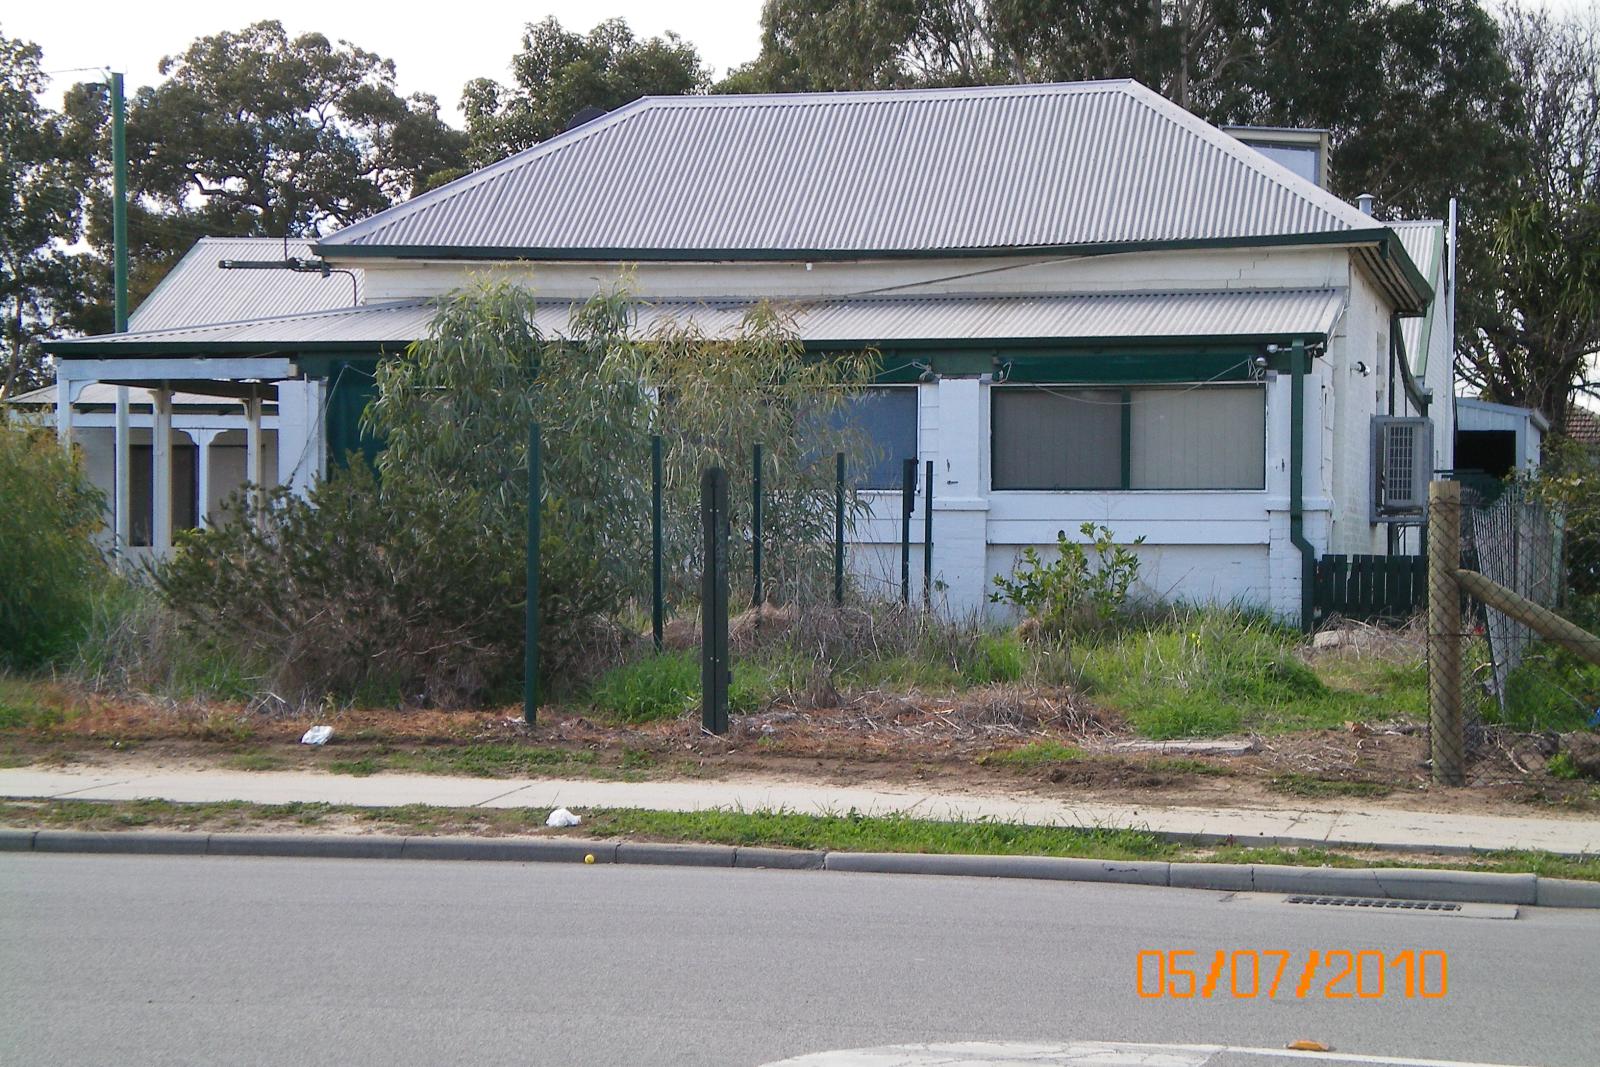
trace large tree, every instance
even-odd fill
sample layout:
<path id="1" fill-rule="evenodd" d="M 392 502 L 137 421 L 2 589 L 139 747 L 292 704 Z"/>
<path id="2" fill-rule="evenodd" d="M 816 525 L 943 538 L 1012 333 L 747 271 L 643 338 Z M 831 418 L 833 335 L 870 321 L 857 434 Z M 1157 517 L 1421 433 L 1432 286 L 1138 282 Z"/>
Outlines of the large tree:
<path id="1" fill-rule="evenodd" d="M 678 95 L 704 91 L 710 81 L 696 48 L 672 33 L 640 42 L 621 18 L 602 21 L 585 35 L 567 30 L 552 16 L 526 26 L 520 51 L 510 62 L 515 85 L 506 86 L 486 77 L 474 80 L 464 88 L 462 105 L 467 121 L 473 163 L 487 164 L 543 141 L 563 131 L 585 109 L 611 110 L 645 95 Z"/>
<path id="2" fill-rule="evenodd" d="M 1594 361 L 1600 350 L 1600 22 L 1592 15 L 1563 18 L 1511 8 L 1505 14 L 1505 49 L 1525 93 L 1524 118 L 1516 130 L 1521 167 L 1515 184 L 1489 230 L 1497 264 L 1491 284 L 1476 292 L 1462 340 L 1462 376 L 1491 400 L 1539 408 L 1561 432 L 1576 394 L 1600 395 L 1600 382 L 1594 379 Z"/>
<path id="3" fill-rule="evenodd" d="M 130 102 L 127 129 L 131 194 L 129 240 L 134 265 L 130 287 L 135 304 L 198 237 L 210 234 L 282 236 L 312 233 L 352 222 L 415 194 L 442 173 L 458 173 L 465 164 L 466 136 L 442 122 L 436 98 L 422 93 L 403 98 L 396 90 L 394 63 L 353 44 L 312 33 L 291 37 L 278 21 L 262 21 L 244 29 L 196 39 L 184 51 L 161 60 L 162 83 L 138 89 Z M 97 157 L 102 178 L 92 193 L 89 239 L 104 256 L 110 252 L 109 145 L 108 107 L 102 87 L 85 85 L 68 92 L 66 104 L 84 151 Z M 104 328 L 110 321 L 103 307 L 83 326 Z"/>
<path id="4" fill-rule="evenodd" d="M 54 333 L 77 305 L 82 271 L 81 257 L 68 250 L 81 233 L 84 174 L 65 149 L 66 133 L 62 117 L 41 104 L 38 98 L 48 82 L 41 69 L 41 50 L 32 43 L 0 36 L 0 316 L 0 399 L 48 380 L 49 372 L 37 341 Z"/>

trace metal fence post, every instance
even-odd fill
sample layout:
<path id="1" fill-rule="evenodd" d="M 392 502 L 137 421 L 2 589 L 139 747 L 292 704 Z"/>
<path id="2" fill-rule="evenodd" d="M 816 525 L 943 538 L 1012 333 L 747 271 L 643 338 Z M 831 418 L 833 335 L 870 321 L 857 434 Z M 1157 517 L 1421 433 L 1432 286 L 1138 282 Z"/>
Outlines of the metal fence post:
<path id="1" fill-rule="evenodd" d="M 718 735 L 728 731 L 730 677 L 728 601 L 729 597 L 728 541 L 729 533 L 728 482 L 726 471 L 719 467 L 710 467 L 703 472 L 701 510 L 704 541 L 704 567 L 702 580 L 702 723 L 705 730 Z"/>
<path id="2" fill-rule="evenodd" d="M 529 426 L 527 478 L 528 486 L 527 537 L 525 584 L 526 588 L 525 621 L 524 690 L 524 722 L 531 726 L 536 720 L 539 697 L 538 676 L 539 664 L 538 643 L 539 635 L 542 480 L 541 434 L 539 425 L 535 423 Z"/>
<path id="3" fill-rule="evenodd" d="M 845 453 L 837 452 L 835 459 L 835 532 L 834 555 L 834 601 L 836 606 L 842 606 L 844 583 L 845 484 Z"/>
<path id="4" fill-rule="evenodd" d="M 1430 713 L 1430 752 L 1433 779 L 1441 784 L 1458 785 L 1464 782 L 1465 742 L 1462 708 L 1462 615 L 1457 573 L 1460 567 L 1461 521 L 1461 486 L 1455 481 L 1434 481 L 1429 485 L 1428 560 L 1428 623 L 1427 646 Z"/>
<path id="5" fill-rule="evenodd" d="M 918 461 L 913 458 L 905 458 L 902 465 L 901 580 L 902 603 L 908 605 L 910 593 L 910 555 L 911 517 L 914 511 Z"/>
<path id="6" fill-rule="evenodd" d="M 651 435 L 652 494 L 652 633 L 654 648 L 657 653 L 662 652 L 664 636 L 663 514 L 663 470 L 662 439 L 660 435 Z"/>
<path id="7" fill-rule="evenodd" d="M 933 529 L 933 492 L 934 464 L 931 459 L 925 462 L 923 501 L 924 505 L 923 572 L 924 581 L 923 592 L 923 603 L 925 611 L 931 609 Z"/>
<path id="8" fill-rule="evenodd" d="M 753 581 L 752 606 L 758 609 L 756 621 L 759 627 L 759 609 L 764 600 L 762 541 L 762 475 L 763 445 L 757 442 L 753 447 L 752 482 L 752 559 Z"/>

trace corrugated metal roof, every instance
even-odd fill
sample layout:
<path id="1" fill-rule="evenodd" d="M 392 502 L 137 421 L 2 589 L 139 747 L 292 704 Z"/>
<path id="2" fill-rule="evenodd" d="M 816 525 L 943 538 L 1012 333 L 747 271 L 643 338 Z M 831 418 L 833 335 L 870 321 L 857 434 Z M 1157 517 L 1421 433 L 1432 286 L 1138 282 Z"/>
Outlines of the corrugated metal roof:
<path id="1" fill-rule="evenodd" d="M 357 269 L 354 287 L 350 277 L 341 273 L 328 276 L 288 270 L 221 270 L 217 264 L 223 260 L 257 260 L 280 261 L 286 256 L 305 259 L 314 255 L 311 242 L 300 239 L 241 237 L 201 237 L 129 317 L 130 331 L 149 331 L 209 323 L 228 322 L 349 307 L 360 302 L 362 272 Z"/>
<path id="2" fill-rule="evenodd" d="M 901 342 L 994 339 L 1121 339 L 1328 336 L 1345 303 L 1342 289 L 1303 289 L 1089 294 L 1014 297 L 956 296 L 821 300 L 788 306 L 798 335 L 807 342 L 882 344 Z M 314 314 L 54 342 L 51 348 L 69 357 L 80 353 L 229 349 L 248 345 L 275 351 L 359 345 L 399 345 L 426 335 L 436 306 L 429 300 L 410 300 Z M 645 335 L 669 323 L 694 324 L 712 337 L 732 334 L 752 303 L 682 301 L 639 303 L 635 310 L 636 329 Z M 566 333 L 573 304 L 549 301 L 537 305 L 537 327 L 551 336 Z"/>
<path id="3" fill-rule="evenodd" d="M 1383 225 L 1132 80 L 881 92 L 647 98 L 331 235 L 318 244 L 328 255 L 388 249 L 414 254 L 618 257 L 654 251 L 696 258 L 744 253 L 920 253 L 1253 238 L 1334 233 L 1382 234 Z"/>
<path id="4" fill-rule="evenodd" d="M 1407 220 L 1390 224 L 1410 258 L 1436 292 L 1436 296 L 1422 316 L 1401 319 L 1402 340 L 1414 375 L 1420 378 L 1425 376 L 1439 296 L 1443 289 L 1441 271 L 1445 240 L 1445 223 L 1439 220 Z"/>

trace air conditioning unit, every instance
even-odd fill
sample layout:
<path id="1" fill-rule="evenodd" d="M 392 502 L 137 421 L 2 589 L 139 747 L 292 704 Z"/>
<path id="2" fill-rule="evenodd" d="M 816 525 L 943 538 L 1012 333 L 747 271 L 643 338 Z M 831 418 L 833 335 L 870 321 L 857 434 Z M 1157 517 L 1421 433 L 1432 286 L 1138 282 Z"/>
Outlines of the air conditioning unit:
<path id="1" fill-rule="evenodd" d="M 1372 421 L 1372 469 L 1373 475 L 1372 522 L 1415 522 L 1425 517 L 1429 484 L 1432 474 L 1432 421 L 1425 417 L 1375 416 Z"/>

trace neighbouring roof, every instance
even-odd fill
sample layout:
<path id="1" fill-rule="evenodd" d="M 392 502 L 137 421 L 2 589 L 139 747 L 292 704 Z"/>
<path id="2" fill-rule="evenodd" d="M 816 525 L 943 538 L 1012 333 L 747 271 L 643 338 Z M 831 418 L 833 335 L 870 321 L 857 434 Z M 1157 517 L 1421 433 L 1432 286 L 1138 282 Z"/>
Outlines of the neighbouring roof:
<path id="1" fill-rule="evenodd" d="M 1025 339 L 1084 341 L 1327 338 L 1344 306 L 1345 291 L 1329 289 L 1114 293 L 1087 295 L 995 297 L 987 296 L 887 297 L 808 301 L 789 306 L 798 335 L 808 343 L 877 345 L 890 343 Z M 425 336 L 436 308 L 431 300 L 404 300 L 302 315 L 52 342 L 49 348 L 66 356 L 174 353 L 345 351 L 368 346 L 396 347 Z M 731 334 L 753 305 L 750 301 L 641 301 L 635 308 L 636 330 L 645 334 L 669 322 L 690 323 L 713 336 Z M 538 328 L 552 336 L 566 333 L 574 304 L 569 301 L 544 301 L 537 304 Z"/>
<path id="2" fill-rule="evenodd" d="M 1504 429 L 1513 430 L 1522 422 L 1528 422 L 1542 433 L 1550 431 L 1550 422 L 1538 409 L 1497 403 L 1472 397 L 1456 397 L 1457 429 L 1466 431 Z"/>
<path id="3" fill-rule="evenodd" d="M 1124 247 L 1348 242 L 1374 247 L 1368 263 L 1404 309 L 1420 310 L 1428 289 L 1381 223 L 1134 81 L 1116 81 L 845 93 L 648 97 L 325 237 L 317 250 L 334 259 L 362 255 L 479 259 L 711 260 L 988 254 L 1036 250 L 1109 251 Z"/>
<path id="4" fill-rule="evenodd" d="M 1410 258 L 1431 286 L 1441 280 L 1441 270 L 1446 243 L 1446 225 L 1442 220 L 1400 220 L 1391 224 Z M 1415 376 L 1420 379 L 1426 375 L 1428 356 L 1436 321 L 1443 317 L 1438 313 L 1442 295 L 1438 293 L 1422 316 L 1401 319 L 1401 331 L 1405 350 Z"/>
<path id="5" fill-rule="evenodd" d="M 176 391 L 172 395 L 172 404 L 175 410 L 191 408 L 243 413 L 242 402 L 217 396 Z M 115 408 L 118 385 L 91 381 L 80 388 L 74 405 L 77 410 L 104 409 L 111 410 Z M 54 410 L 57 402 L 57 389 L 54 384 L 11 397 L 6 403 L 22 408 Z M 153 405 L 151 390 L 135 386 L 130 388 L 130 410 L 136 413 L 150 411 Z M 269 400 L 263 409 L 268 413 L 275 413 L 276 404 Z"/>
<path id="6" fill-rule="evenodd" d="M 129 317 L 129 331 L 145 331 L 345 308 L 361 302 L 361 271 L 357 270 L 354 285 L 350 275 L 255 269 L 222 270 L 217 264 L 222 260 L 281 261 L 286 257 L 304 259 L 314 255 L 310 241 L 298 239 L 244 237 L 201 237 Z"/>
<path id="7" fill-rule="evenodd" d="M 1600 417 L 1590 410 L 1574 406 L 1568 409 L 1566 423 L 1566 433 L 1573 441 L 1590 446 L 1600 446 Z"/>

